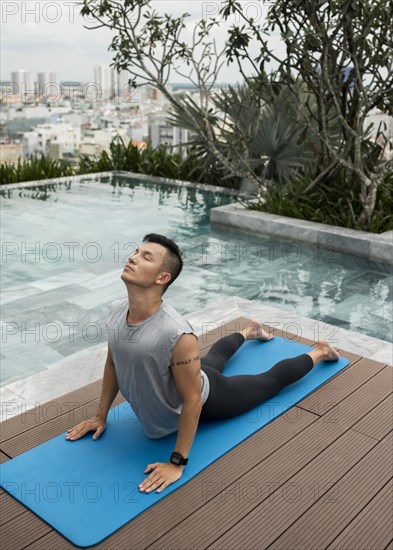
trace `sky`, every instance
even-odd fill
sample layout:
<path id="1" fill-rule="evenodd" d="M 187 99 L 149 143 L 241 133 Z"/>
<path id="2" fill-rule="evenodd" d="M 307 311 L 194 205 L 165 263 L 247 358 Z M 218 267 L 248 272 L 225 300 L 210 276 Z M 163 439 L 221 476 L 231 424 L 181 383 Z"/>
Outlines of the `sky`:
<path id="1" fill-rule="evenodd" d="M 3 0 L 0 4 L 2 28 L 0 43 L 1 49 L 1 81 L 11 80 L 11 72 L 20 69 L 35 72 L 56 72 L 59 81 L 71 81 L 91 82 L 94 76 L 94 64 L 110 64 L 113 60 L 114 52 L 109 52 L 108 48 L 114 35 L 107 27 L 91 31 L 84 27 L 95 25 L 80 15 L 80 0 Z M 200 0 L 178 0 L 166 1 L 161 0 L 150 3 L 160 14 L 169 13 L 178 16 L 185 12 L 190 14 L 185 31 L 184 40 L 189 43 L 196 21 L 214 16 L 218 17 L 220 2 Z M 249 16 L 263 20 L 267 10 L 259 1 L 244 0 L 243 5 Z M 230 67 L 224 67 L 220 75 L 222 82 L 233 83 L 242 80 L 238 70 Z M 219 44 L 223 45 L 227 24 L 220 22 L 220 28 L 216 30 L 215 36 Z M 271 43 L 280 51 L 283 46 L 278 36 L 271 36 Z M 174 74 L 170 82 L 182 82 L 186 80 Z"/>

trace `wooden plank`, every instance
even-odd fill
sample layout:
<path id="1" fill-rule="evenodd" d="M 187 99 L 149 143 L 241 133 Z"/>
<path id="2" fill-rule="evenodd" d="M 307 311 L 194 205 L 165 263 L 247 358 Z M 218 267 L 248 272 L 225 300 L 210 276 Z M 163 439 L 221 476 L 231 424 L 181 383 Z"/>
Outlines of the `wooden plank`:
<path id="1" fill-rule="evenodd" d="M 53 529 L 29 510 L 4 524 L 1 529 L 1 546 L 5 549 L 20 550 L 31 543 L 42 537 Z"/>
<path id="2" fill-rule="evenodd" d="M 390 480 L 364 508 L 328 546 L 328 550 L 341 550 L 344 548 L 355 548 L 358 550 L 368 550 L 372 548 L 377 550 L 386 548 L 392 538 L 392 529 L 393 493 L 393 480 Z"/>
<path id="3" fill-rule="evenodd" d="M 99 398 L 101 390 L 102 380 L 98 380 L 79 389 L 69 392 L 38 407 L 26 411 L 19 415 L 12 417 L 0 423 L 0 442 L 6 441 L 10 438 L 28 431 L 32 428 L 54 419 L 69 412 L 71 408 L 75 408 L 83 405 L 90 400 Z"/>
<path id="4" fill-rule="evenodd" d="M 181 548 L 185 540 L 190 548 L 218 548 L 222 549 L 257 548 L 266 548 L 286 528 L 292 523 L 294 514 L 300 514 L 309 506 L 315 496 L 315 486 L 320 487 L 320 491 L 328 490 L 329 484 L 335 481 L 352 468 L 361 457 L 376 444 L 375 440 L 349 430 L 345 433 L 340 432 L 338 425 L 329 430 L 318 420 L 281 449 L 253 468 L 235 483 L 228 487 L 182 523 L 154 543 L 150 548 Z M 332 453 L 337 457 L 336 461 L 331 461 Z"/>
<path id="5" fill-rule="evenodd" d="M 337 347 L 333 345 L 338 352 L 339 352 L 340 356 L 347 358 L 350 362 L 351 365 L 360 360 L 361 358 L 362 360 L 362 356 L 359 355 L 342 349 Z"/>
<path id="6" fill-rule="evenodd" d="M 198 342 L 201 352 L 201 357 L 203 357 L 218 340 L 223 337 L 228 336 L 247 327 L 250 322 L 250 320 L 244 317 L 239 317 L 228 322 L 219 324 L 217 323 L 207 323 L 205 328 L 214 327 L 211 331 L 205 331 L 202 326 L 203 333 L 198 337 Z M 268 330 L 269 326 L 265 328 Z"/>
<path id="7" fill-rule="evenodd" d="M 276 550 L 285 550 L 289 547 L 309 549 L 314 548 L 326 548 L 337 536 L 383 488 L 392 476 L 392 448 L 393 438 L 392 434 L 381 441 L 356 464 L 339 480 L 312 506 L 276 540 L 270 548 Z M 373 543 L 369 548 L 377 549 Z M 378 532 L 373 533 L 376 537 Z M 335 455 L 331 455 L 332 460 Z"/>
<path id="8" fill-rule="evenodd" d="M 336 399 L 336 405 L 328 410 L 321 418 L 328 422 L 336 422 L 351 427 L 391 394 L 393 382 L 393 369 L 390 367 L 385 367 L 365 383 L 344 399 L 339 402 Z M 367 358 L 363 361 L 369 361 Z M 359 366 L 360 362 L 355 364 Z"/>
<path id="9" fill-rule="evenodd" d="M 30 550 L 69 550 L 79 548 L 71 543 L 66 539 L 60 535 L 57 531 L 52 530 L 50 533 L 46 534 L 37 540 L 23 547 Z M 88 548 L 100 548 L 100 544 Z M 115 550 L 115 547 L 112 548 Z"/>
<path id="10" fill-rule="evenodd" d="M 0 522 L 0 526 L 1 526 L 24 511 L 25 509 L 23 506 L 9 495 L 7 492 L 0 488 L 0 499 L 1 507 Z M 5 463 L 11 459 L 6 455 L 0 451 L 0 463 Z M 1 533 L 0 535 L 0 541 L 1 539 Z"/>
<path id="11" fill-rule="evenodd" d="M 0 452 L 0 464 L 5 462 L 11 459 L 10 458 L 10 457 L 6 455 L 6 454 L 1 451 Z"/>
<path id="12" fill-rule="evenodd" d="M 39 423 L 25 432 L 19 434 L 7 440 L 2 443 L 2 449 L 10 456 L 15 457 L 61 434 L 66 432 L 71 427 L 95 414 L 99 403 L 99 397 L 94 400 L 81 405 L 75 408 L 71 408 L 67 413 L 56 417 L 43 423 Z M 119 393 L 114 402 L 113 407 L 125 401 L 124 397 Z"/>
<path id="13" fill-rule="evenodd" d="M 393 428 L 393 421 L 392 417 L 393 405 L 393 394 L 391 394 L 371 411 L 355 424 L 353 425 L 352 429 L 376 439 L 381 440 L 386 437 Z"/>
<path id="14" fill-rule="evenodd" d="M 1 512 L 0 517 L 0 527 L 21 515 L 27 514 L 28 509 L 19 502 L 8 493 L 2 489 L 0 491 Z M 33 512 L 28 512 L 31 514 Z"/>
<path id="15" fill-rule="evenodd" d="M 199 337 L 199 344 L 201 348 L 210 347 L 221 338 L 229 335 L 246 328 L 250 323 L 250 319 L 242 316 L 240 316 L 228 322 L 222 323 L 206 322 L 205 327 L 202 327 L 202 333 Z M 275 330 L 268 325 L 262 324 L 263 328 L 269 333 L 275 334 Z"/>
<path id="16" fill-rule="evenodd" d="M 368 383 L 382 371 L 387 367 L 383 364 L 366 358 L 362 358 L 344 369 L 308 396 L 299 402 L 297 406 L 321 416 L 331 411 L 333 415 L 335 410 L 337 410 L 338 404 L 350 394 L 361 390 L 367 392 Z"/>
<path id="17" fill-rule="evenodd" d="M 215 343 L 221 338 L 242 330 L 250 323 L 250 320 L 244 317 L 240 316 L 226 323 L 206 323 L 205 327 L 202 327 L 202 334 L 198 338 L 199 347 L 205 354 L 212 346 Z"/>
<path id="18" fill-rule="evenodd" d="M 289 340 L 291 340 L 302 343 L 312 346 L 314 341 L 303 337 L 297 331 L 293 332 L 291 330 L 278 328 L 274 327 L 269 327 L 269 325 L 263 325 L 266 330 L 276 336 Z M 289 324 L 289 328 L 293 328 L 293 324 Z"/>
<path id="19" fill-rule="evenodd" d="M 241 316 L 228 322 L 219 324 L 217 323 L 206 323 L 206 329 L 212 329 L 209 333 L 205 332 L 199 337 L 200 341 L 200 345 L 204 345 L 206 342 L 207 334 L 209 334 L 211 339 L 211 345 L 219 339 L 236 331 L 242 330 L 248 326 L 251 320 L 248 318 Z M 302 337 L 298 333 L 273 327 L 268 324 L 262 323 L 263 329 L 269 333 L 289 340 L 295 340 L 306 344 L 310 346 L 314 344 L 314 340 L 307 339 Z"/>
<path id="20" fill-rule="evenodd" d="M 315 346 L 315 341 L 298 335 L 293 333 L 291 333 L 284 331 L 282 336 L 286 339 L 291 340 L 291 341 L 307 345 L 311 347 Z"/>

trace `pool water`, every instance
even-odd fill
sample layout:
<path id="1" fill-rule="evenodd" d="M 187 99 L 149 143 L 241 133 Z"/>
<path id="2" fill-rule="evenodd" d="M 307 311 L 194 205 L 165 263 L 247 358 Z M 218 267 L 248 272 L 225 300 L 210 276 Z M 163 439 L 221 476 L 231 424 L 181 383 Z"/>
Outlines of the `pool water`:
<path id="1" fill-rule="evenodd" d="M 210 209 L 237 200 L 231 195 L 191 188 L 145 182 L 123 177 L 116 180 L 108 176 L 98 180 L 0 191 L 2 198 L 2 263 L 1 286 L 2 321 L 2 385 L 58 364 L 67 356 L 106 341 L 106 318 L 111 301 L 127 296 L 120 276 L 125 262 L 146 233 L 153 232 L 165 234 L 177 241 L 184 253 L 185 266 L 181 276 L 165 295 L 165 300 L 184 314 L 204 307 L 208 302 L 227 296 L 240 296 L 391 342 L 392 310 L 391 306 L 392 278 L 391 268 L 381 263 L 297 243 L 277 240 L 221 226 L 209 226 Z"/>

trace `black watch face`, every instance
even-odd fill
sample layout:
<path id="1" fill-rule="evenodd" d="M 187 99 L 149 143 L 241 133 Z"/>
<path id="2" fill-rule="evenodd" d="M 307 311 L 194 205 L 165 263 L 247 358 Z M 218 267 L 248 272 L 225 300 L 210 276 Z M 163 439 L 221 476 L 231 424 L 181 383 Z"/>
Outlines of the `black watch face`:
<path id="1" fill-rule="evenodd" d="M 172 462 L 173 463 L 177 465 L 180 465 L 180 457 L 174 456 L 173 456 L 171 460 Z"/>

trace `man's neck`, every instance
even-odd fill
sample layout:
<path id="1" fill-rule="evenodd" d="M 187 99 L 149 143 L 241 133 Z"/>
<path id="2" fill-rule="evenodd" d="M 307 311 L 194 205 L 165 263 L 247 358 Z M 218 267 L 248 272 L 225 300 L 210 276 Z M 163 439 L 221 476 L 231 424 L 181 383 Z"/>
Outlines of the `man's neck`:
<path id="1" fill-rule="evenodd" d="M 129 306 L 127 320 L 127 324 L 133 324 L 140 323 L 144 321 L 153 315 L 160 307 L 162 303 L 162 298 L 157 296 L 150 299 L 146 299 L 146 297 L 137 296 L 138 298 L 129 294 L 128 299 Z"/>

